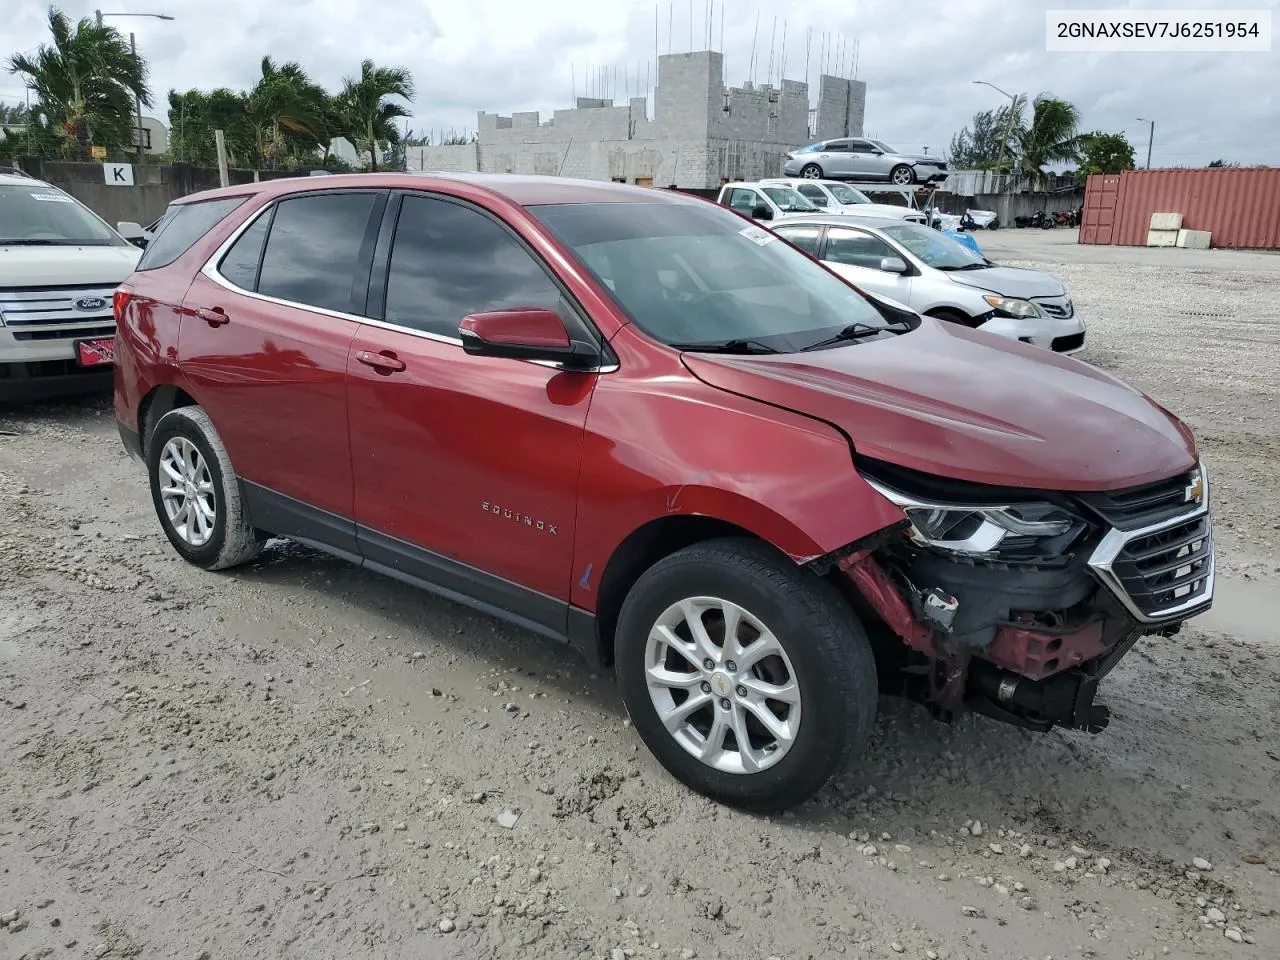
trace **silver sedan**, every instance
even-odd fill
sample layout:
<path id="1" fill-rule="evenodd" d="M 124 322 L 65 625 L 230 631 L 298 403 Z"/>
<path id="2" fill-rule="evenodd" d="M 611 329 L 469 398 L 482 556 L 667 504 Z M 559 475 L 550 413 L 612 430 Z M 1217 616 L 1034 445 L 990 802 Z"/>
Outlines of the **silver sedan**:
<path id="1" fill-rule="evenodd" d="M 1085 324 L 1060 281 L 1045 272 L 1000 266 L 930 227 L 910 223 L 839 215 L 798 216 L 770 226 L 773 232 L 806 251 L 862 289 L 895 300 L 917 312 L 1064 353 L 1074 353 L 1084 348 Z"/>
<path id="2" fill-rule="evenodd" d="M 887 181 L 899 186 L 945 180 L 948 174 L 946 161 L 937 156 L 903 153 L 882 141 L 860 138 L 839 138 L 809 144 L 788 153 L 783 165 L 783 175 L 808 179 L 835 179 L 865 181 Z"/>

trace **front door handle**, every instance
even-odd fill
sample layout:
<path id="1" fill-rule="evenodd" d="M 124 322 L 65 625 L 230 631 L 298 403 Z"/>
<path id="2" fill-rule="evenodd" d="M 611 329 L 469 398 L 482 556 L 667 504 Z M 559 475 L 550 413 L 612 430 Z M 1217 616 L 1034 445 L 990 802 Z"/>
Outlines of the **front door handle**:
<path id="1" fill-rule="evenodd" d="M 224 325 L 229 322 L 229 318 L 223 309 L 217 306 L 212 308 L 200 308 L 196 311 L 198 316 L 213 327 Z"/>
<path id="2" fill-rule="evenodd" d="M 379 371 L 385 373 L 402 371 L 406 369 L 406 363 L 389 351 L 385 351 L 378 353 L 367 351 L 358 351 L 355 357 L 358 361 Z"/>

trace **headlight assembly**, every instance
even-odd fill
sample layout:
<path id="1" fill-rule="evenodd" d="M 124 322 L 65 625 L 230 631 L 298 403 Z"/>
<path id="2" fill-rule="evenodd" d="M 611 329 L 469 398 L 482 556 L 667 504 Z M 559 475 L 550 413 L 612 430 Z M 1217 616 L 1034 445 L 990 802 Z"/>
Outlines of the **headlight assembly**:
<path id="1" fill-rule="evenodd" d="M 1005 297 L 997 295 L 984 295 L 983 299 L 989 305 L 996 310 L 1010 316 L 1022 318 L 1032 318 L 1042 316 L 1036 305 L 1029 300 Z"/>
<path id="2" fill-rule="evenodd" d="M 871 486 L 903 510 L 911 524 L 909 535 L 916 543 L 937 549 L 972 556 L 996 556 L 1012 560 L 1060 554 L 1085 527 L 1082 521 L 1056 505 L 1045 502 L 964 505 L 933 502 L 914 497 L 867 479 Z"/>

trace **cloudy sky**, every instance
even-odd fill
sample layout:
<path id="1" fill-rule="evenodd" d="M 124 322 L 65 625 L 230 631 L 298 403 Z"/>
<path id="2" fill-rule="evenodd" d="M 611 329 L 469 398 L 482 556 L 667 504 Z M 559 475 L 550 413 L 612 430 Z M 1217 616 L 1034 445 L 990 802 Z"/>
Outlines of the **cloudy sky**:
<path id="1" fill-rule="evenodd" d="M 712 1 L 714 26 L 707 28 L 707 1 L 662 1 L 657 6 L 657 51 L 678 52 L 710 46 L 725 52 L 727 81 L 734 86 L 748 78 L 757 16 L 755 81 L 776 77 L 783 62 L 788 79 L 805 79 L 806 36 L 810 36 L 809 75 L 816 76 L 824 34 L 836 60 L 842 42 L 844 71 L 851 72 L 856 40 L 858 77 L 869 84 L 865 132 L 907 149 L 945 150 L 951 136 L 979 110 L 1000 105 L 1000 94 L 971 80 L 986 80 L 1016 94 L 1049 91 L 1080 106 L 1084 128 L 1125 132 L 1142 163 L 1149 129 L 1137 117 L 1155 120 L 1154 165 L 1202 165 L 1217 157 L 1248 163 L 1280 164 L 1280 48 L 1268 53 L 1046 53 L 1044 10 L 1111 8 L 1271 9 L 1273 25 L 1280 28 L 1280 0 L 1105 2 L 1101 0 L 819 0 Z M 263 54 L 300 61 L 316 80 L 334 88 L 366 58 L 411 68 L 418 86 L 413 130 L 474 129 L 476 111 L 550 110 L 568 105 L 606 72 L 616 97 L 643 93 L 644 76 L 655 79 L 655 3 L 623 0 L 450 0 L 103 0 L 107 11 L 159 12 L 176 16 L 175 22 L 128 18 L 110 21 L 124 31 L 135 30 L 140 50 L 149 59 L 161 118 L 169 88 L 249 86 Z M 34 48 L 46 39 L 44 2 L 12 0 L 7 5 L 0 54 Z M 20 78 L 0 72 L 0 101 L 22 101 L 24 90 Z M 75 0 L 63 0 L 62 7 L 71 16 L 93 16 L 93 8 Z"/>

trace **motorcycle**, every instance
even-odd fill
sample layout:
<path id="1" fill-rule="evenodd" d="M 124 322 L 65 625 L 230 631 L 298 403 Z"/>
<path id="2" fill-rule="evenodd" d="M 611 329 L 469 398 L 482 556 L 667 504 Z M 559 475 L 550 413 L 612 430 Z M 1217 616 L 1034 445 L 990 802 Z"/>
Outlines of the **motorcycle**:
<path id="1" fill-rule="evenodd" d="M 1014 226 L 1017 228 L 1024 228 L 1029 227 L 1045 229 L 1050 229 L 1057 226 L 1053 216 L 1048 214 L 1044 211 L 1038 211 L 1032 215 L 1015 217 Z"/>

